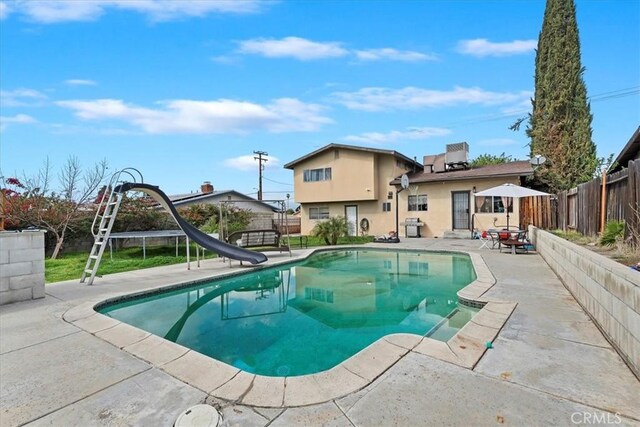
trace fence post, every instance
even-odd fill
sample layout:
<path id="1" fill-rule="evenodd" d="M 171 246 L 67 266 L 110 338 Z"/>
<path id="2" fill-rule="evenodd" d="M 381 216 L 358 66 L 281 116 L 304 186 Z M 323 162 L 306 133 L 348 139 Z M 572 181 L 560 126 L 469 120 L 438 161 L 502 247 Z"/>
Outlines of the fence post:
<path id="1" fill-rule="evenodd" d="M 604 232 L 605 225 L 606 209 L 606 191 L 607 171 L 604 167 L 602 171 L 601 196 L 601 201 L 600 224 L 600 233 Z"/>

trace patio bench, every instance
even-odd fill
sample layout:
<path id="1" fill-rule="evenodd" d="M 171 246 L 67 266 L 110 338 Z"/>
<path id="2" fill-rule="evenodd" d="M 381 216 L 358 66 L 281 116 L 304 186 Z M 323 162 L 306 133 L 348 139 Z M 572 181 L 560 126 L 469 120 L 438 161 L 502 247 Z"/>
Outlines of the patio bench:
<path id="1" fill-rule="evenodd" d="M 228 242 L 234 245 L 245 248 L 258 248 L 260 252 L 267 251 L 290 251 L 289 246 L 282 243 L 281 240 L 281 234 L 277 230 L 267 229 L 262 229 L 260 230 L 246 230 L 235 232 L 229 235 Z"/>

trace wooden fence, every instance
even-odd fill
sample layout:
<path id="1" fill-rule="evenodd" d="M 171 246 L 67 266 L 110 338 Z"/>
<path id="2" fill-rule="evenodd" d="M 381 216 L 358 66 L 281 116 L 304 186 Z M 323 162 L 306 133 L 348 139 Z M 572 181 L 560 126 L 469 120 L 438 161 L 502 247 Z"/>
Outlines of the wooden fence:
<path id="1" fill-rule="evenodd" d="M 539 228 L 546 229 L 553 229 L 558 228 L 556 210 L 557 212 L 557 200 L 556 200 L 544 195 L 544 197 L 529 197 L 520 199 L 520 224 L 526 229 L 530 225 L 534 225 Z"/>
<path id="2" fill-rule="evenodd" d="M 576 230 L 585 235 L 594 236 L 600 232 L 602 191 L 602 178 L 596 178 L 591 181 L 578 185 L 576 188 L 558 193 L 555 198 L 543 197 L 520 199 L 521 223 L 525 226 L 532 224 L 540 228 L 549 229 Z M 635 240 L 640 233 L 640 160 L 630 161 L 627 168 L 606 176 L 606 210 L 605 221 L 624 221 L 626 225 L 625 232 L 625 238 Z"/>
<path id="3" fill-rule="evenodd" d="M 287 225 L 288 227 L 288 234 L 299 234 L 301 231 L 301 217 L 289 217 L 286 219 L 274 219 L 273 224 L 274 228 L 281 232 L 284 235 L 287 231 Z"/>

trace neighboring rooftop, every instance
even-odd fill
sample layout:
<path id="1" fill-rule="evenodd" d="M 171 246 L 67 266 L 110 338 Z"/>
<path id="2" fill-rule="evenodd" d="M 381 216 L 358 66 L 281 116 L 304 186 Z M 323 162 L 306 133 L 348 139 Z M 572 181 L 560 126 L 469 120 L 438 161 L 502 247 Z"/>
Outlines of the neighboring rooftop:
<path id="1" fill-rule="evenodd" d="M 533 175 L 533 169 L 529 161 L 523 160 L 479 167 L 467 169 L 458 169 L 445 172 L 422 172 L 409 175 L 410 183 L 436 182 L 475 179 L 479 178 L 500 177 L 527 176 Z M 392 186 L 400 183 L 400 179 L 396 179 L 391 182 Z"/>
<path id="2" fill-rule="evenodd" d="M 210 199 L 218 199 L 225 198 L 232 201 L 246 201 L 258 204 L 274 211 L 276 211 L 280 209 L 264 201 L 260 201 L 254 198 L 241 193 L 235 190 L 219 190 L 221 191 L 197 192 L 183 194 L 169 195 L 168 197 L 171 202 L 177 207 L 184 205 L 197 203 L 200 202 L 205 202 Z"/>
<path id="3" fill-rule="evenodd" d="M 406 162 L 417 169 L 421 170 L 423 169 L 423 165 L 415 160 L 408 157 L 394 150 L 387 150 L 364 147 L 332 143 L 288 163 L 284 165 L 284 168 L 293 169 L 295 165 L 328 150 L 335 149 L 344 149 L 356 151 L 360 151 L 387 155 L 391 155 Z"/>
<path id="4" fill-rule="evenodd" d="M 628 167 L 628 161 L 640 159 L 640 125 L 625 146 L 621 151 L 617 157 L 614 162 L 614 167 L 609 170 L 609 173 L 618 171 L 627 167 Z"/>

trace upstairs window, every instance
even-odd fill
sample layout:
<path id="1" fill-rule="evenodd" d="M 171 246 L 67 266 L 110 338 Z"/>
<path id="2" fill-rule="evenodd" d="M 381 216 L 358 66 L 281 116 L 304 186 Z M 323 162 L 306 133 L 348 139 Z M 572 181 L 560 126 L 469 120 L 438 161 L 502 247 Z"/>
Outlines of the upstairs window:
<path id="1" fill-rule="evenodd" d="M 427 195 L 409 195 L 408 198 L 408 211 L 428 211 Z"/>
<path id="2" fill-rule="evenodd" d="M 383 202 L 382 204 L 383 212 L 390 212 L 391 210 L 391 203 L 389 202 Z"/>
<path id="3" fill-rule="evenodd" d="M 331 168 L 322 168 L 318 169 L 308 169 L 304 170 L 303 175 L 303 182 L 311 182 L 324 181 L 331 180 Z"/>

